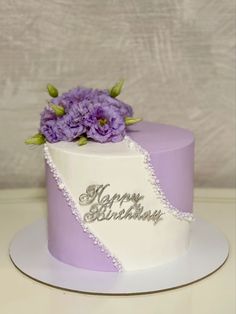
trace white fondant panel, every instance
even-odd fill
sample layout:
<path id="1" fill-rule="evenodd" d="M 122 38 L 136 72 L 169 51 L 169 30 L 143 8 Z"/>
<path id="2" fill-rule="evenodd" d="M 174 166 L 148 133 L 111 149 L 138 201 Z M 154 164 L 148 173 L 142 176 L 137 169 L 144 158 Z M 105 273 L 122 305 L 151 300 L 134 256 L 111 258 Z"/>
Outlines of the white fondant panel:
<path id="1" fill-rule="evenodd" d="M 85 206 L 79 205 L 79 196 L 85 192 L 87 187 L 92 184 L 110 184 L 105 193 L 112 196 L 117 193 L 121 194 L 130 193 L 139 193 L 145 196 L 141 202 L 145 210 L 160 210 L 165 212 L 161 199 L 156 196 L 151 185 L 148 171 L 145 167 L 143 155 L 136 151 L 128 149 L 127 142 L 123 141 L 115 144 L 111 143 L 101 144 L 90 142 L 85 146 L 79 147 L 74 143 L 66 143 L 62 142 L 55 144 L 48 144 L 49 152 L 56 167 L 75 201 L 78 205 L 79 210 L 82 217 L 88 212 L 91 205 Z M 183 220 L 179 220 L 167 212 L 162 217 L 155 226 L 152 221 L 132 220 L 110 220 L 96 221 L 88 223 L 88 227 L 122 264 L 124 270 L 132 270 L 152 267 L 166 262 L 184 253 L 188 247 L 189 231 L 189 222 Z M 118 203 L 114 203 L 111 210 L 118 211 L 124 208 L 128 209 L 127 205 L 120 207 Z"/>

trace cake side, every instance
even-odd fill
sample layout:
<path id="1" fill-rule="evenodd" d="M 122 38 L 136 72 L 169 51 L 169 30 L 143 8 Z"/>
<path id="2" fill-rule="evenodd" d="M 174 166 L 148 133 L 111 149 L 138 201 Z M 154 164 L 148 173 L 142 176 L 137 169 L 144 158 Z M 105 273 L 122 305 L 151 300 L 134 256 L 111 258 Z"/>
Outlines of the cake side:
<path id="1" fill-rule="evenodd" d="M 153 267 L 176 258 L 185 252 L 188 246 L 189 234 L 189 220 L 181 212 L 191 212 L 192 206 L 188 210 L 169 206 L 172 204 L 164 196 L 165 192 L 161 189 L 155 189 L 155 184 L 145 161 L 145 152 L 138 150 L 140 143 L 136 143 L 133 138 L 131 142 L 126 140 L 118 143 L 99 144 L 92 142 L 83 147 L 76 147 L 74 143 L 66 143 L 62 142 L 48 145 L 50 155 L 63 181 L 76 204 L 76 209 L 82 219 L 82 224 L 89 228 L 94 236 L 93 241 L 95 248 L 97 242 L 102 243 L 109 252 L 121 262 L 124 270 L 133 270 Z M 160 188 L 163 182 L 174 181 L 184 185 L 191 180 L 193 171 L 193 140 L 187 131 L 179 134 L 174 142 L 169 130 L 165 141 L 165 147 L 158 142 L 155 132 L 149 132 L 149 145 L 153 145 L 154 150 L 142 143 L 142 148 L 149 148 L 150 163 L 157 161 L 155 172 L 162 178 L 160 182 Z M 88 249 L 85 244 L 82 251 L 77 245 L 81 240 L 79 233 L 71 232 L 71 222 L 67 223 L 59 218 L 66 206 L 58 208 L 58 203 L 49 202 L 49 217 L 48 221 L 49 237 L 49 251 L 57 258 L 67 263 L 80 267 L 104 271 L 104 267 L 95 262 L 96 266 L 84 262 Z M 93 201 L 82 202 L 81 199 L 89 197 L 88 187 L 97 186 Z M 178 204 L 190 203 L 191 197 L 183 188 L 179 199 L 183 200 Z M 181 171 L 167 171 L 171 165 L 174 170 L 176 158 L 169 158 L 177 155 Z M 106 271 L 115 271 L 104 256 Z M 145 124 L 141 124 L 139 131 L 131 132 L 137 134 L 144 128 Z M 163 168 L 163 161 L 169 159 L 167 166 Z M 187 181 L 181 181 L 185 170 Z M 49 198 L 52 193 L 50 183 L 48 189 Z M 177 128 L 169 127 L 174 132 L 176 137 Z M 168 126 L 159 126 L 159 129 L 168 129 Z M 180 135 L 184 133 L 184 138 Z M 169 178 L 165 180 L 165 175 Z"/>

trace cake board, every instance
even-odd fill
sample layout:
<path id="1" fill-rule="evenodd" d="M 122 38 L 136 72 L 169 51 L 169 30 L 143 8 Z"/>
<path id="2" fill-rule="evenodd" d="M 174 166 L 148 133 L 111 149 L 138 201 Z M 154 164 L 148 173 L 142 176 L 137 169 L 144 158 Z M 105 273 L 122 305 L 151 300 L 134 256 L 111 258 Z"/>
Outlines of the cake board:
<path id="1" fill-rule="evenodd" d="M 22 272 L 33 279 L 51 286 L 68 290 L 87 293 L 102 294 L 116 294 L 118 295 L 150 293 L 175 288 L 189 284 L 199 280 L 207 276 L 215 271 L 222 266 L 228 257 L 229 249 L 228 243 L 224 236 L 217 228 L 200 218 L 196 218 L 191 227 L 190 245 L 188 251 L 183 255 L 177 259 L 163 265 L 143 270 L 117 273 L 92 271 L 78 268 L 63 263 L 53 257 L 49 252 L 47 246 L 47 228 L 45 219 L 41 219 L 19 231 L 12 240 L 9 250 L 10 257 L 14 265 Z"/>

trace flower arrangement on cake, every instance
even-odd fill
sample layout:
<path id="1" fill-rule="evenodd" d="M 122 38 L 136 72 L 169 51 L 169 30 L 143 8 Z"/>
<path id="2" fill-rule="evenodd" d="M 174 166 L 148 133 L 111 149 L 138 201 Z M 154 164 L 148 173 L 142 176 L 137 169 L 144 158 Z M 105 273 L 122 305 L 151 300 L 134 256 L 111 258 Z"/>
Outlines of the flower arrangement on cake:
<path id="1" fill-rule="evenodd" d="M 49 94 L 52 98 L 42 112 L 40 122 L 39 132 L 25 141 L 26 144 L 31 144 L 40 145 L 46 142 L 53 143 L 61 141 L 75 141 L 80 145 L 85 145 L 90 139 L 101 143 L 110 142 L 117 142 L 122 141 L 126 133 L 127 126 L 134 124 L 142 120 L 133 116 L 133 110 L 131 106 L 121 101 L 116 98 L 121 92 L 124 82 L 123 80 L 119 80 L 111 89 L 101 90 L 83 87 L 77 87 L 60 95 L 56 87 L 50 84 L 46 85 Z"/>

